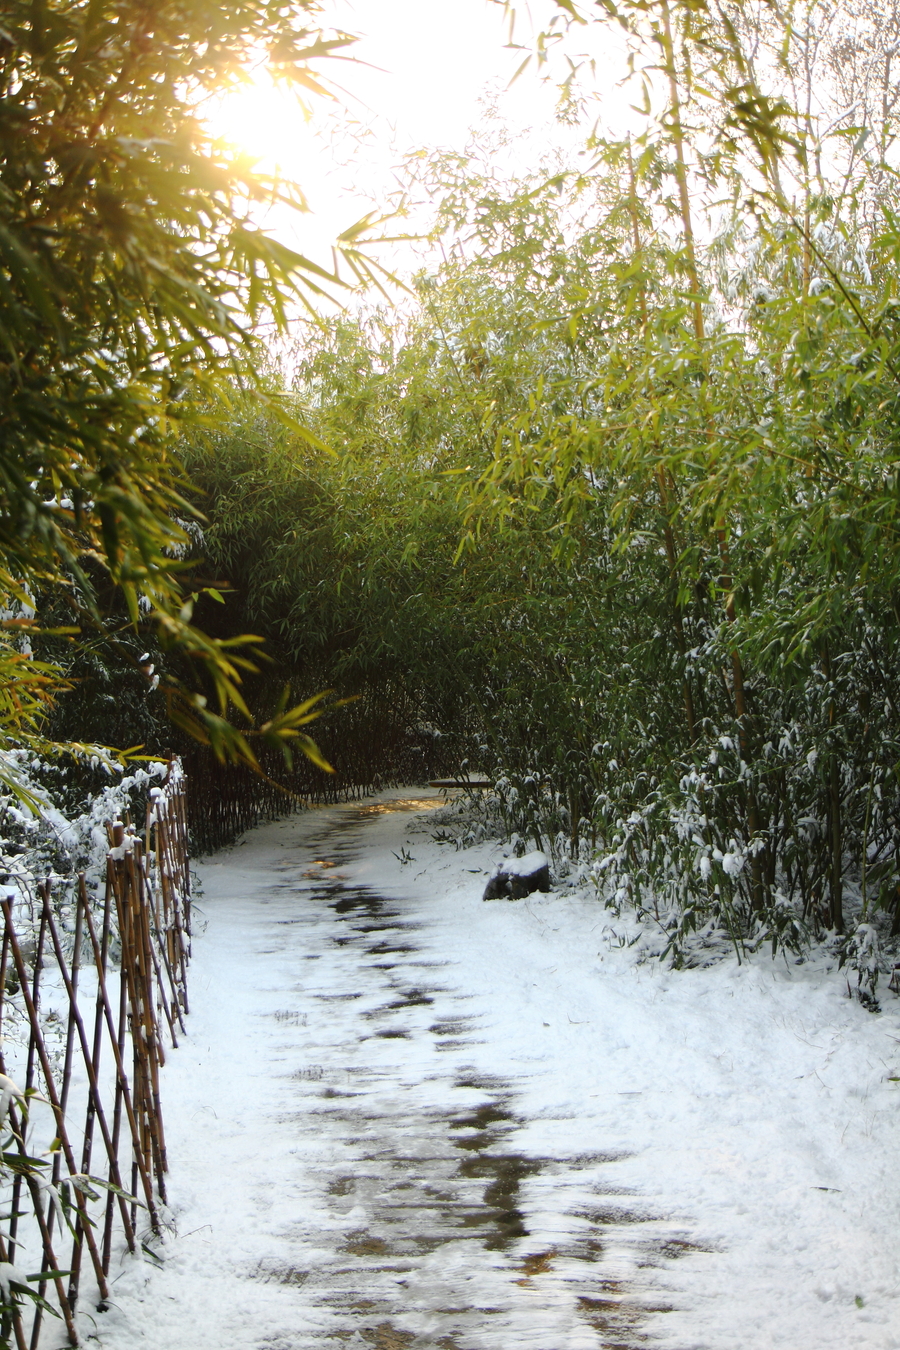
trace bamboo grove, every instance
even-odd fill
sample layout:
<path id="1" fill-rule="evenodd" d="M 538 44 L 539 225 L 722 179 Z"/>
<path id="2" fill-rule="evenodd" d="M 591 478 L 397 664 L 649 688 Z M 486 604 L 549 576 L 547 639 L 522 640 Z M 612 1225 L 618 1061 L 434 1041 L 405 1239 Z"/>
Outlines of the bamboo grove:
<path id="1" fill-rule="evenodd" d="M 252 619 L 304 686 L 402 697 L 409 723 L 453 741 L 457 756 L 491 775 L 508 829 L 554 850 L 562 866 L 590 867 L 608 904 L 633 905 L 659 923 L 677 960 L 693 932 L 722 934 L 740 950 L 763 939 L 792 949 L 824 930 L 864 947 L 878 927 L 900 932 L 899 638 L 900 314 L 893 65 L 900 10 L 839 5 L 686 7 L 660 3 L 616 10 L 648 92 L 644 126 L 622 137 L 593 132 L 586 157 L 505 176 L 489 136 L 465 154 L 412 159 L 404 190 L 434 203 L 443 260 L 423 268 L 406 303 L 347 315 L 300 338 L 280 377 L 312 437 L 279 426 L 258 401 L 236 396 L 188 440 L 185 464 L 202 493 L 207 556 L 234 587 L 222 625 Z"/>

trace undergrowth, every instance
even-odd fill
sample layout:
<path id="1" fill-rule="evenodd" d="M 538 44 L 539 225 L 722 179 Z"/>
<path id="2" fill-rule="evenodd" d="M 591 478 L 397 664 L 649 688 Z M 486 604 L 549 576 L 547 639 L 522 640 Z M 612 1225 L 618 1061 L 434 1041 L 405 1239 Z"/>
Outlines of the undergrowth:
<path id="1" fill-rule="evenodd" d="M 502 841 L 510 852 L 520 855 L 537 845 L 549 854 L 556 891 L 589 893 L 611 915 L 607 935 L 614 946 L 638 946 L 640 958 L 664 961 L 675 969 L 697 968 L 730 957 L 740 963 L 763 952 L 799 965 L 820 955 L 832 966 L 846 972 L 847 994 L 869 1010 L 877 1013 L 885 991 L 900 996 L 900 938 L 893 934 L 890 918 L 883 910 L 867 910 L 859 885 L 846 887 L 847 932 L 839 934 L 804 915 L 800 902 L 776 887 L 771 905 L 755 910 L 748 891 L 738 883 L 747 862 L 735 839 L 728 840 L 725 853 L 683 828 L 675 836 L 683 849 L 654 863 L 646 822 L 639 812 L 619 823 L 615 848 L 591 849 L 582 833 L 574 850 L 567 830 L 550 828 L 560 820 L 561 805 L 548 794 L 546 811 L 541 814 L 533 797 L 529 806 L 530 837 L 521 831 L 520 797 L 505 779 L 489 790 L 471 790 L 455 796 L 428 818 L 431 837 L 437 843 L 460 850 L 493 841 Z M 635 928 L 627 934 L 613 922 L 630 916 Z"/>

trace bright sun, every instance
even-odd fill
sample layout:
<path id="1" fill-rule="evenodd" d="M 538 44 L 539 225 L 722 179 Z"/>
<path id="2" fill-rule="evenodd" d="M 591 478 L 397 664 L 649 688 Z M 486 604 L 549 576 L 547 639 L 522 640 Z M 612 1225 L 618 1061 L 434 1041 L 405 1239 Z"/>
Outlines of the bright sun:
<path id="1" fill-rule="evenodd" d="M 262 53 L 243 83 L 207 102 L 204 112 L 211 133 L 251 159 L 258 171 L 298 184 L 311 208 L 311 215 L 259 204 L 258 219 L 292 246 L 318 259 L 330 256 L 332 242 L 345 229 L 371 211 L 383 212 L 397 192 L 397 167 L 408 153 L 432 146 L 463 150 L 471 127 L 484 119 L 483 95 L 501 99 L 502 113 L 513 129 L 539 128 L 511 151 L 526 168 L 542 153 L 541 135 L 557 139 L 568 134 L 554 122 L 556 91 L 530 76 L 507 88 L 521 53 L 508 51 L 499 8 L 478 0 L 386 0 L 364 6 L 352 0 L 333 0 L 337 23 L 355 32 L 365 18 L 370 28 L 350 52 L 350 62 L 311 75 L 334 85 L 334 101 L 274 79 Z M 605 106 L 615 101 L 614 81 L 608 81 Z M 549 0 L 536 0 L 537 6 L 552 6 Z"/>
<path id="2" fill-rule="evenodd" d="M 275 82 L 266 66 L 261 66 L 247 83 L 223 95 L 206 110 L 207 121 L 213 133 L 258 162 L 260 168 L 294 177 L 303 158 L 308 135 L 309 108 L 297 93 L 283 82 Z"/>

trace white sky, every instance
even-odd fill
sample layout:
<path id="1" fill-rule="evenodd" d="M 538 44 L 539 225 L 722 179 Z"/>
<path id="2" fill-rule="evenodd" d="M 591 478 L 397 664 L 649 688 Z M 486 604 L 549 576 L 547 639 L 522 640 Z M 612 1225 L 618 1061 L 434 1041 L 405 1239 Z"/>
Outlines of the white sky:
<path id="1" fill-rule="evenodd" d="M 507 85 L 522 57 L 505 49 L 506 35 L 502 9 L 486 0 L 346 0 L 337 7 L 341 22 L 362 38 L 356 48 L 359 58 L 381 69 L 347 71 L 346 87 L 397 130 L 401 141 L 459 146 L 478 113 L 478 99 L 492 81 Z M 534 80 L 528 80 L 514 101 L 526 121 L 533 115 L 526 103 L 534 94 Z"/>
<path id="2" fill-rule="evenodd" d="M 507 49 L 507 27 L 501 7 L 486 0 L 333 0 L 326 21 L 361 37 L 350 51 L 356 62 L 327 61 L 319 64 L 323 75 L 342 88 L 343 117 L 324 100 L 313 100 L 313 118 L 308 124 L 296 98 L 262 80 L 242 94 L 229 97 L 213 119 L 223 134 L 260 158 L 266 169 L 276 165 L 302 185 L 314 214 L 299 221 L 292 214 L 270 212 L 264 223 L 289 244 L 330 265 L 330 244 L 340 232 L 385 200 L 396 183 L 392 170 L 407 151 L 427 147 L 464 149 L 470 128 L 481 120 L 484 96 L 497 96 L 503 119 L 522 134 L 521 166 L 532 165 L 542 148 L 567 141 L 574 148 L 576 135 L 554 123 L 555 90 L 529 70 L 508 88 L 524 53 Z M 545 25 L 557 10 L 552 0 L 536 0 L 529 6 L 522 5 L 515 39 L 529 47 L 532 31 Z M 610 43 L 609 29 L 581 28 L 569 44 L 572 53 L 582 50 L 587 40 L 601 50 Z M 335 121 L 347 121 L 347 113 L 363 141 L 355 145 L 349 132 L 332 136 L 328 130 Z M 612 108 L 628 101 L 614 94 L 608 79 Z"/>

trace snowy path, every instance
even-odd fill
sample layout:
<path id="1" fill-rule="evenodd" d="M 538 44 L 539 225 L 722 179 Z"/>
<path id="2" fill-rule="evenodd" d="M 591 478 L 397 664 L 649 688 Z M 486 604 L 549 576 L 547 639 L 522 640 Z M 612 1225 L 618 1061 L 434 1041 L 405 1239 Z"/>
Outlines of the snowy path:
<path id="1" fill-rule="evenodd" d="M 766 961 L 672 974 L 610 943 L 609 916 L 589 897 L 536 896 L 516 904 L 482 904 L 483 870 L 498 851 L 487 846 L 457 853 L 431 841 L 424 801 L 387 796 L 375 803 L 317 811 L 264 827 L 202 868 L 208 929 L 195 940 L 189 1037 L 165 1068 L 164 1096 L 176 1226 L 163 1269 L 126 1263 L 115 1286 L 116 1306 L 97 1321 L 104 1350 L 317 1350 L 319 1346 L 385 1350 L 597 1350 L 601 1347 L 828 1350 L 900 1348 L 900 1131 L 897 1120 L 900 1022 L 893 1007 L 875 1018 L 843 998 L 838 977 Z"/>

